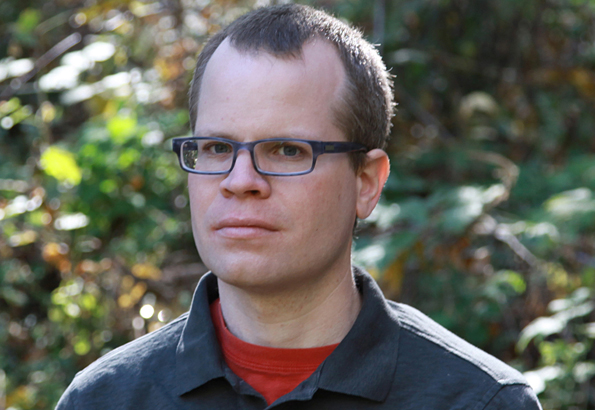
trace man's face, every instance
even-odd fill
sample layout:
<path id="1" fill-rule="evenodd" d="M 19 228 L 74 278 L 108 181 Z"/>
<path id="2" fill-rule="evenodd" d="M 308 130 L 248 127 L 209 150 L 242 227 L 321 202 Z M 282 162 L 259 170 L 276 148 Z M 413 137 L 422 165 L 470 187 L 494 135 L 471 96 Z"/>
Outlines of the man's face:
<path id="1" fill-rule="evenodd" d="M 312 174 L 285 177 L 260 175 L 254 170 L 248 150 L 240 150 L 233 171 L 226 175 L 190 175 L 188 179 L 194 238 L 201 257 L 207 266 L 224 282 L 241 288 L 257 290 L 286 289 L 340 270 L 350 269 L 351 232 L 356 215 L 358 181 L 347 154 L 320 155 Z M 285 137 L 330 141 L 346 141 L 345 136 L 333 122 L 333 106 L 339 102 L 345 79 L 344 69 L 337 52 L 329 42 L 318 40 L 304 45 L 302 58 L 279 59 L 265 52 L 245 53 L 237 51 L 225 40 L 209 61 L 202 80 L 195 134 L 199 136 L 215 136 L 246 142 L 268 138 Z"/>

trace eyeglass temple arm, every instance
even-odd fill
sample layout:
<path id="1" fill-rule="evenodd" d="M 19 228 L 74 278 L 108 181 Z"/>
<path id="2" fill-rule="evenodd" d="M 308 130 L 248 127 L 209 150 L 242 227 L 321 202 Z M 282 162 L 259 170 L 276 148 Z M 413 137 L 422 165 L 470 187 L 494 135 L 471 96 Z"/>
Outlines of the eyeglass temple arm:
<path id="1" fill-rule="evenodd" d="M 322 142 L 321 145 L 321 153 L 340 153 L 358 151 L 367 151 L 367 148 L 363 145 L 358 143 L 344 142 Z"/>

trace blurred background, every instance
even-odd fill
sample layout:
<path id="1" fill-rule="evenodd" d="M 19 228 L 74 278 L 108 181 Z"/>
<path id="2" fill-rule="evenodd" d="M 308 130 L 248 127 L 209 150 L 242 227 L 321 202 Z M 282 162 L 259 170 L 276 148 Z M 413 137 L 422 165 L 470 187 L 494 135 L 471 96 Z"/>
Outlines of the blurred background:
<path id="1" fill-rule="evenodd" d="M 546 409 L 595 409 L 595 307 L 593 289 L 595 281 L 595 0 L 323 0 L 302 2 L 320 7 L 361 28 L 370 41 L 377 43 L 395 79 L 395 98 L 399 102 L 390 148 L 392 172 L 380 206 L 359 231 L 354 258 L 377 278 L 388 297 L 413 305 L 459 335 L 525 373 Z M 230 0 L 1 0 L 0 5 L 0 409 L 52 409 L 75 373 L 113 348 L 162 326 L 188 309 L 194 286 L 206 269 L 199 260 L 191 235 L 185 177 L 170 149 L 172 137 L 189 135 L 187 94 L 195 60 L 208 36 L 251 8 L 275 2 Z"/>

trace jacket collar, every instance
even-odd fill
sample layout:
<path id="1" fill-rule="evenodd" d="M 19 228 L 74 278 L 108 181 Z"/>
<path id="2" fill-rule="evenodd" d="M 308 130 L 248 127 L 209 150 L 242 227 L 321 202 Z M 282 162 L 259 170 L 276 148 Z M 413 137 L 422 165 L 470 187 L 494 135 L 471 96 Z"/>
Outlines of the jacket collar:
<path id="1" fill-rule="evenodd" d="M 210 315 L 209 304 L 218 297 L 217 278 L 210 271 L 201 278 L 195 291 L 190 310 L 176 349 L 176 381 L 174 389 L 174 394 L 181 395 L 201 386 L 211 380 L 224 376 L 223 358 Z"/>
<path id="2" fill-rule="evenodd" d="M 390 391 L 395 375 L 397 364 L 397 356 L 399 340 L 399 324 L 396 316 L 388 305 L 380 289 L 372 277 L 366 272 L 354 266 L 354 275 L 362 296 L 362 308 L 351 330 L 335 350 L 327 359 L 322 368 L 319 383 L 319 388 L 345 394 L 355 395 L 377 401 L 384 401 Z"/>
<path id="3" fill-rule="evenodd" d="M 311 378 L 311 381 L 317 381 L 317 388 L 350 395 L 355 395 L 377 401 L 384 401 L 390 391 L 396 371 L 399 336 L 399 324 L 396 316 L 388 305 L 379 287 L 367 272 L 354 267 L 354 275 L 359 289 L 362 295 L 362 308 L 352 328 L 340 344 Z M 176 357 L 176 382 L 174 394 L 181 395 L 201 386 L 213 379 L 225 376 L 225 365 L 210 316 L 209 304 L 218 297 L 217 279 L 213 273 L 207 273 L 200 280 L 194 295 L 188 317 L 177 346 Z"/>

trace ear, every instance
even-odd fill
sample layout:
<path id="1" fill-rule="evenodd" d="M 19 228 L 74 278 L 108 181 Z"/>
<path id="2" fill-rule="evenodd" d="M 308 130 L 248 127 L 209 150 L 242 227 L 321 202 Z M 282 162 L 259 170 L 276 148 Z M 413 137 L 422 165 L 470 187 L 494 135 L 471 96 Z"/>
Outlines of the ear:
<path id="1" fill-rule="evenodd" d="M 357 196 L 356 213 L 358 218 L 363 219 L 369 216 L 375 207 L 380 197 L 383 188 L 387 180 L 390 170 L 390 164 L 388 156 L 385 151 L 378 149 L 373 149 L 366 154 L 366 162 L 362 170 L 358 173 L 357 178 L 358 198 Z"/>

